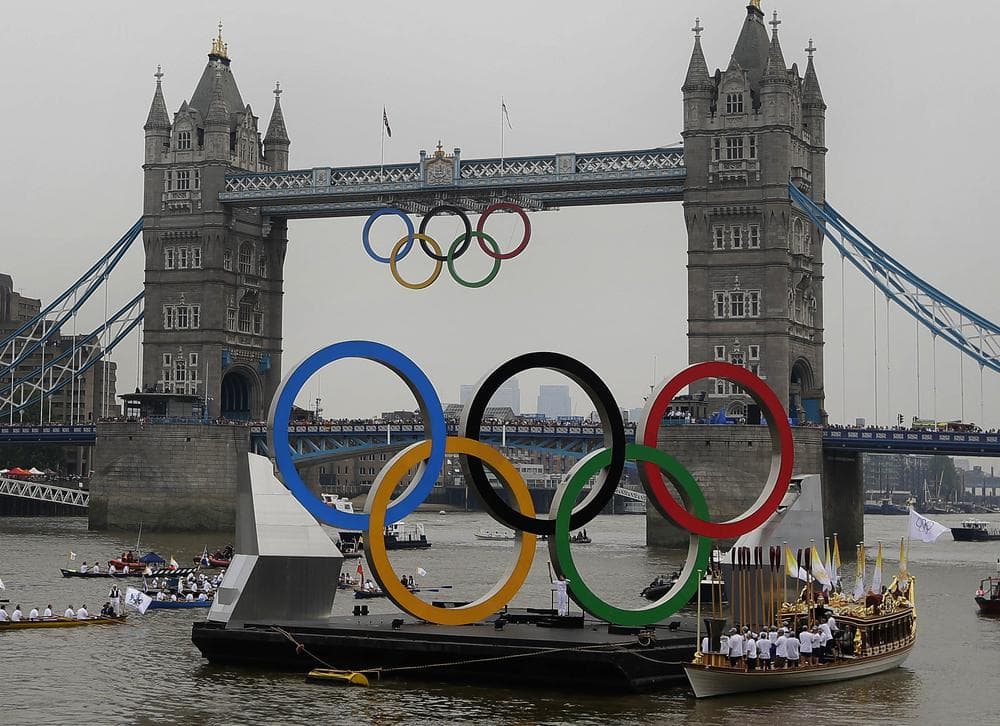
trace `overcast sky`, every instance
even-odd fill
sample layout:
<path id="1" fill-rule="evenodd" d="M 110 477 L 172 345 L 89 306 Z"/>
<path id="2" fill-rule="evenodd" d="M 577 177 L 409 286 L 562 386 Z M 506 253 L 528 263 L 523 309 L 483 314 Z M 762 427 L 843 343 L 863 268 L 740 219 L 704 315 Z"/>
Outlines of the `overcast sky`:
<path id="1" fill-rule="evenodd" d="M 672 144 L 681 138 L 681 86 L 691 51 L 693 18 L 701 16 L 709 68 L 725 67 L 746 13 L 740 0 L 604 3 L 507 1 L 501 5 L 461 2 L 269 3 L 242 1 L 164 6 L 141 3 L 21 3 L 7 10 L 0 32 L 3 159 L 4 253 L 0 270 L 12 274 L 21 292 L 49 301 L 108 248 L 141 214 L 142 130 L 160 63 L 170 112 L 193 92 L 221 15 L 238 85 L 266 129 L 275 80 L 281 80 L 293 167 L 378 163 L 382 105 L 386 105 L 394 133 L 385 150 L 387 162 L 415 162 L 420 149 L 461 147 L 465 159 L 498 155 L 500 97 L 505 96 L 513 128 L 506 136 L 507 155 L 644 148 Z M 458 400 L 458 390 L 517 353 L 548 348 L 578 356 L 605 377 L 623 407 L 639 406 L 653 376 L 674 373 L 686 364 L 686 238 L 680 204 L 573 209 L 533 215 L 534 239 L 525 255 L 504 265 L 496 282 L 481 290 L 463 290 L 445 277 L 423 293 L 401 289 L 360 247 L 362 219 L 293 221 L 285 270 L 285 365 L 328 342 L 364 336 L 398 347 L 422 365 L 446 402 Z M 765 3 L 764 11 L 781 11 L 780 35 L 786 61 L 804 67 L 808 38 L 816 39 L 816 65 L 828 108 L 828 198 L 851 220 L 907 266 L 989 319 L 998 319 L 996 234 L 989 213 L 1000 152 L 995 129 L 1000 104 L 991 82 L 1000 3 L 903 0 Z M 847 370 L 842 370 L 841 261 L 826 245 L 826 406 L 834 421 L 873 418 L 872 289 L 849 269 L 846 278 Z M 404 387 L 367 366 L 343 365 L 316 384 L 328 413 L 353 416 L 413 405 Z M 884 300 L 879 300 L 879 418 L 916 415 L 914 323 L 896 311 L 890 316 L 891 402 L 886 403 Z M 961 417 L 959 355 L 940 343 L 937 352 L 937 418 Z M 114 281 L 112 300 L 125 301 L 141 286 L 143 261 L 137 245 Z M 922 339 L 921 415 L 934 415 L 930 335 Z M 979 371 L 971 362 L 965 366 L 965 419 L 979 421 Z M 135 384 L 135 341 L 116 352 L 122 391 Z M 986 425 L 1000 426 L 998 375 L 986 373 Z M 559 382 L 557 375 L 522 375 L 522 407 L 532 411 L 538 382 Z M 518 233 L 507 220 L 497 220 L 502 242 Z M 578 414 L 590 412 L 586 401 L 576 400 Z M 470 259 L 467 275 L 484 270 Z"/>

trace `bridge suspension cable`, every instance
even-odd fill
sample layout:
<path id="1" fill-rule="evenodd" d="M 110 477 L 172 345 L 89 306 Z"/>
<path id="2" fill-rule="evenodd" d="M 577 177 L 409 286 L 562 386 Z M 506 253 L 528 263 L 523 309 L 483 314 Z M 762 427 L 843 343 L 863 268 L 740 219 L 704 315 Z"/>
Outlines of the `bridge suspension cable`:
<path id="1" fill-rule="evenodd" d="M 16 367 L 40 349 L 42 345 L 58 332 L 65 323 L 73 317 L 102 284 L 106 286 L 108 277 L 140 234 L 144 223 L 140 219 L 82 276 L 39 313 L 0 341 L 0 378 L 9 378 Z"/>
<path id="2" fill-rule="evenodd" d="M 789 189 L 791 198 L 803 211 L 822 234 L 833 243 L 840 253 L 889 298 L 931 332 L 934 358 L 932 372 L 936 375 L 936 341 L 939 336 L 981 366 L 1000 373 L 1000 327 L 955 300 L 915 274 L 869 239 L 827 202 L 821 207 L 791 183 Z M 936 398 L 936 380 L 934 385 Z"/>

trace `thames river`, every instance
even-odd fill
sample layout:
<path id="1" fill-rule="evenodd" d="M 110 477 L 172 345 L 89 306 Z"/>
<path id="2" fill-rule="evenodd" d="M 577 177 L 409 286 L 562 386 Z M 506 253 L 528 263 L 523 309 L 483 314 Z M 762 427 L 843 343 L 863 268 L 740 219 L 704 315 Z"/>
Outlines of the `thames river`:
<path id="1" fill-rule="evenodd" d="M 980 579 L 995 572 L 1000 543 L 955 543 L 947 533 L 935 544 L 912 543 L 909 568 L 918 580 L 918 647 L 901 669 L 868 679 L 803 690 L 696 701 L 684 687 L 646 695 L 606 696 L 552 691 L 442 685 L 418 681 L 374 681 L 369 689 L 306 684 L 302 675 L 210 666 L 190 642 L 191 624 L 205 616 L 205 611 L 154 611 L 132 614 L 125 625 L 13 632 L 0 635 L 0 724 L 35 726 L 46 724 L 368 724 L 486 723 L 491 724 L 693 724 L 738 726 L 812 724 L 959 724 L 996 723 L 996 699 L 1000 686 L 1000 621 L 979 617 L 972 597 Z M 90 533 L 83 518 L 0 518 L 0 577 L 6 586 L 7 609 L 52 606 L 56 612 L 85 603 L 91 612 L 99 611 L 111 581 L 63 579 L 58 572 L 73 551 L 79 561 L 108 560 L 135 546 L 135 533 Z M 409 521 L 423 523 L 433 547 L 428 551 L 392 553 L 398 572 L 428 571 L 417 580 L 426 588 L 445 586 L 446 599 L 467 599 L 485 591 L 501 573 L 512 553 L 512 543 L 476 541 L 476 530 L 497 527 L 486 515 L 467 513 L 413 515 Z M 601 516 L 586 528 L 595 543 L 574 548 L 587 581 L 617 605 L 639 605 L 642 586 L 679 563 L 684 553 L 646 551 L 642 516 Z M 203 550 L 228 544 L 226 535 L 143 535 L 141 547 L 186 565 Z M 886 580 L 895 571 L 899 537 L 905 535 L 907 517 L 865 517 L 866 541 L 886 540 Z M 545 547 L 539 546 L 531 575 L 515 605 L 547 606 L 550 601 Z M 368 600 L 375 621 L 395 611 L 386 600 Z M 333 612 L 348 614 L 356 602 L 341 590 Z M 941 516 L 943 524 L 958 524 L 961 516 Z M 355 572 L 358 560 L 346 561 L 344 570 Z"/>

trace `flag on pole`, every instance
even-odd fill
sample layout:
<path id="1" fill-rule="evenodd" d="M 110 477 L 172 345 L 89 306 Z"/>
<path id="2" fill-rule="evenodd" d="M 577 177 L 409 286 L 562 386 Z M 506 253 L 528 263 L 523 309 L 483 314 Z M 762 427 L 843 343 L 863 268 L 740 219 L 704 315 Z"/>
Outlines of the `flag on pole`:
<path id="1" fill-rule="evenodd" d="M 502 113 L 504 121 L 506 122 L 508 128 L 512 131 L 512 127 L 510 122 L 508 110 L 505 104 L 503 97 L 502 96 L 501 101 Z"/>
<path id="2" fill-rule="evenodd" d="M 422 577 L 427 576 L 427 571 L 421 567 L 418 566 L 416 569 L 416 573 L 417 575 Z"/>
<path id="3" fill-rule="evenodd" d="M 871 591 L 876 594 L 880 594 L 882 586 L 883 552 L 881 540 L 878 544 L 877 554 L 871 589 Z"/>
<path id="4" fill-rule="evenodd" d="M 75 552 L 71 551 L 69 553 L 69 560 L 71 561 L 75 561 L 77 556 Z"/>
<path id="5" fill-rule="evenodd" d="M 174 559 L 172 555 L 169 560 L 169 569 L 174 570 L 178 569 L 179 566 L 175 559 Z"/>
<path id="6" fill-rule="evenodd" d="M 830 578 L 831 582 L 836 582 L 831 573 L 832 573 L 833 569 L 832 554 L 829 539 L 825 539 L 825 553 L 824 566 L 826 572 Z"/>
<path id="7" fill-rule="evenodd" d="M 830 577 L 820 558 L 815 545 L 812 546 L 811 571 L 814 579 L 822 584 L 824 590 L 830 590 L 832 585 Z"/>
<path id="8" fill-rule="evenodd" d="M 151 597 L 133 587 L 128 587 L 126 591 L 126 604 L 131 607 L 140 612 L 140 614 L 144 614 L 152 601 Z"/>
<path id="9" fill-rule="evenodd" d="M 833 540 L 832 565 L 831 574 L 830 572 L 831 578 L 835 585 L 840 581 L 841 558 L 840 554 L 838 537 L 836 533 L 834 533 Z"/>
<path id="10" fill-rule="evenodd" d="M 949 531 L 949 528 L 937 522 L 922 516 L 911 507 L 909 511 L 909 531 L 908 536 L 912 539 L 918 539 L 924 542 L 933 542 L 945 532 Z"/>
<path id="11" fill-rule="evenodd" d="M 786 567 L 785 568 L 787 576 L 803 581 L 808 581 L 808 574 L 804 568 L 798 566 L 798 563 L 790 547 L 786 545 L 785 550 Z"/>
<path id="12" fill-rule="evenodd" d="M 865 594 L 865 587 L 864 582 L 866 574 L 866 557 L 864 545 L 860 545 L 858 551 L 858 559 L 856 569 L 856 577 L 855 586 L 852 594 L 855 600 L 859 601 L 863 599 Z"/>
<path id="13" fill-rule="evenodd" d="M 383 106 L 383 121 L 387 136 L 391 138 L 392 133 L 391 132 L 391 127 L 390 127 L 385 106 Z"/>
<path id="14" fill-rule="evenodd" d="M 1 578 L 0 581 L 0 591 L 2 591 L 6 589 L 6 588 Z"/>
<path id="15" fill-rule="evenodd" d="M 361 563 L 359 562 L 357 566 L 357 567 L 356 571 L 359 576 L 363 577 L 363 569 Z"/>
<path id="16" fill-rule="evenodd" d="M 900 579 L 904 579 L 908 577 L 908 571 L 907 554 L 905 546 L 905 538 L 900 538 L 900 550 L 898 571 Z"/>

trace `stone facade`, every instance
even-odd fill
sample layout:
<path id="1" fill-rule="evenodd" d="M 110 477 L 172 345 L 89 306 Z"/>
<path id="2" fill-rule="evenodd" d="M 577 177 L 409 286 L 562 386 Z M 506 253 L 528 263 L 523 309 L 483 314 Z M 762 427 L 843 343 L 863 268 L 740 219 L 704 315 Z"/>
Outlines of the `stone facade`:
<path id="1" fill-rule="evenodd" d="M 90 488 L 89 528 L 99 530 L 135 530 L 140 524 L 149 531 L 231 531 L 235 526 L 238 467 L 249 451 L 249 428 L 241 425 L 209 425 L 197 424 L 145 425 L 138 423 L 98 423 L 95 469 Z"/>
<path id="2" fill-rule="evenodd" d="M 727 70 L 709 75 L 700 40 L 701 27 L 696 27 L 695 46 L 683 88 L 685 165 L 687 169 L 684 209 L 688 233 L 689 307 L 688 311 L 689 361 L 723 360 L 753 369 L 775 390 L 793 418 L 825 421 L 823 379 L 822 239 L 803 214 L 791 204 L 787 187 L 791 180 L 822 204 L 825 192 L 825 108 L 812 59 L 812 44 L 805 74 L 801 78 L 796 64 L 787 69 L 778 38 L 776 13 L 770 40 L 759 8 L 751 4 Z M 706 380 L 692 386 L 692 395 L 705 394 L 711 410 L 725 408 L 732 415 L 746 414 L 749 398 L 724 381 Z"/>
<path id="3" fill-rule="evenodd" d="M 155 93 L 146 124 L 144 176 L 145 319 L 142 370 L 143 391 L 195 395 L 208 400 L 210 418 L 262 419 L 280 379 L 281 360 L 283 267 L 287 242 L 286 222 L 264 218 L 253 209 L 229 210 L 218 201 L 227 173 L 235 170 L 274 171 L 287 169 L 289 144 L 279 100 L 280 89 L 275 88 L 275 103 L 267 135 L 262 143 L 254 110 L 242 100 L 220 32 L 191 100 L 183 102 L 171 121 L 168 116 L 158 71 Z"/>

